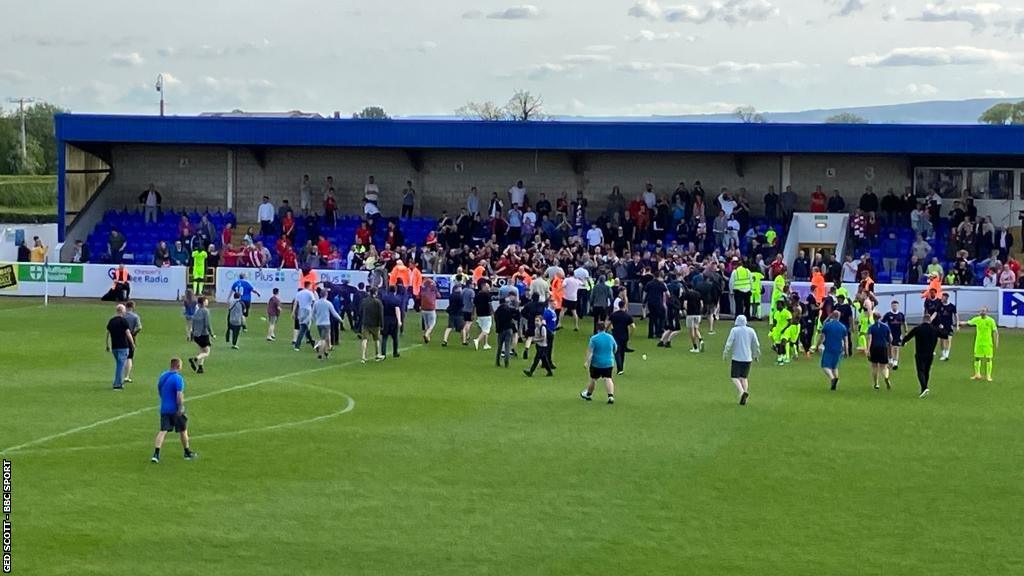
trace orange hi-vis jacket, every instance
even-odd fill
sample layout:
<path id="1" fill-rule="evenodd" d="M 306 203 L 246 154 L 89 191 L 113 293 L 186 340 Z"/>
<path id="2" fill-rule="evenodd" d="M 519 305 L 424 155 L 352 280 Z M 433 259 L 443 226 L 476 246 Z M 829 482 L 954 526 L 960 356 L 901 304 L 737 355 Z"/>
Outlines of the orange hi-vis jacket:
<path id="1" fill-rule="evenodd" d="M 114 269 L 114 287 L 121 283 L 128 283 L 129 279 L 129 275 L 127 269 L 119 268 Z"/>
<path id="2" fill-rule="evenodd" d="M 318 282 L 318 275 L 316 271 L 311 269 L 308 274 L 301 275 L 299 279 L 299 289 L 303 288 L 306 282 L 309 282 L 310 286 L 310 289 L 315 289 L 315 287 Z"/>
<path id="3" fill-rule="evenodd" d="M 820 271 L 813 274 L 811 279 L 811 283 L 814 296 L 819 305 L 823 302 L 828 293 L 828 291 L 824 275 Z"/>
<path id="4" fill-rule="evenodd" d="M 930 290 L 934 289 L 936 292 L 936 298 L 941 298 L 942 294 L 942 286 L 941 277 L 935 276 L 930 279 L 928 287 L 921 294 L 922 298 L 927 298 Z"/>
<path id="5" fill-rule="evenodd" d="M 562 307 L 564 296 L 564 280 L 559 274 L 551 281 L 551 296 L 555 303 L 557 309 L 561 309 Z"/>
<path id="6" fill-rule="evenodd" d="M 398 280 L 401 279 L 404 286 L 409 287 L 411 286 L 411 277 L 409 268 L 403 264 L 397 264 L 391 271 L 389 275 L 389 285 L 396 285 Z"/>
<path id="7" fill-rule="evenodd" d="M 423 282 L 423 275 L 419 267 L 410 269 L 412 292 L 414 296 L 418 297 L 420 294 Z"/>

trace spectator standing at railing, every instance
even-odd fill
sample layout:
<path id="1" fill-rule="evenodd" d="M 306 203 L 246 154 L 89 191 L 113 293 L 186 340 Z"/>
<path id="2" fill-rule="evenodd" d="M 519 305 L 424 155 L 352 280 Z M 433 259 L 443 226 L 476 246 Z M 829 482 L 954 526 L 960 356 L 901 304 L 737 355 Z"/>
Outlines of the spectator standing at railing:
<path id="1" fill-rule="evenodd" d="M 334 188 L 333 187 L 328 189 L 323 202 L 325 223 L 332 229 L 337 226 L 337 213 L 338 211 Z"/>
<path id="2" fill-rule="evenodd" d="M 860 198 L 858 205 L 858 207 L 864 214 L 875 213 L 879 211 L 879 200 L 877 196 L 874 192 L 872 186 L 867 186 L 864 193 Z"/>
<path id="3" fill-rule="evenodd" d="M 880 200 L 880 206 L 882 221 L 885 226 L 896 226 L 902 206 L 902 202 L 895 192 L 893 188 L 889 188 L 886 195 Z"/>
<path id="4" fill-rule="evenodd" d="M 411 180 L 407 180 L 406 185 L 402 192 L 402 197 L 401 218 L 412 218 L 414 212 L 416 193 Z"/>
<path id="5" fill-rule="evenodd" d="M 480 213 L 480 201 L 477 186 L 472 186 L 466 200 L 466 210 L 470 217 L 472 217 Z"/>
<path id="6" fill-rule="evenodd" d="M 209 219 L 208 214 L 203 214 L 197 227 L 197 231 L 203 236 L 204 245 L 214 242 L 217 237 L 216 227 L 214 225 Z"/>
<path id="7" fill-rule="evenodd" d="M 933 188 L 927 199 L 927 207 L 929 216 L 929 220 L 933 225 L 939 222 L 941 215 L 941 211 L 943 200 L 938 190 Z"/>
<path id="8" fill-rule="evenodd" d="M 810 213 L 822 213 L 826 212 L 828 201 L 826 194 L 824 193 L 821 185 L 817 185 L 815 191 L 811 193 L 810 202 Z"/>
<path id="9" fill-rule="evenodd" d="M 283 199 L 280 206 L 278 207 L 276 217 L 279 222 L 283 220 L 285 216 L 289 212 L 293 212 L 292 207 L 287 199 Z"/>
<path id="10" fill-rule="evenodd" d="M 112 264 L 120 264 L 123 260 L 124 252 L 127 245 L 127 241 L 124 235 L 116 228 L 113 227 L 108 238 L 108 249 Z"/>
<path id="11" fill-rule="evenodd" d="M 779 212 L 780 196 L 776 193 L 774 185 L 770 185 L 768 188 L 768 192 L 763 196 L 764 208 L 764 215 L 769 226 L 779 222 Z"/>
<path id="12" fill-rule="evenodd" d="M 30 261 L 34 263 L 45 263 L 48 252 L 48 248 L 38 236 L 33 236 L 33 245 L 30 256 Z"/>
<path id="13" fill-rule="evenodd" d="M 840 189 L 834 189 L 833 194 L 828 200 L 827 207 L 829 213 L 843 213 L 846 209 L 846 203 L 839 190 Z"/>
<path id="14" fill-rule="evenodd" d="M 307 210 L 311 208 L 312 187 L 309 176 L 308 174 L 304 174 L 300 183 L 299 189 L 300 201 L 300 210 Z"/>
<path id="15" fill-rule="evenodd" d="M 885 240 L 883 240 L 881 246 L 883 265 L 883 269 L 890 279 L 894 277 L 896 273 L 899 258 L 902 251 L 902 246 L 896 236 L 895 232 L 890 232 Z"/>
<path id="16" fill-rule="evenodd" d="M 257 215 L 261 226 L 261 235 L 273 235 L 274 229 L 275 209 L 268 196 L 263 196 L 262 202 L 259 206 Z"/>
<path id="17" fill-rule="evenodd" d="M 517 204 L 521 206 L 525 204 L 527 193 L 524 184 L 522 180 L 518 180 L 517 183 L 508 190 L 508 197 L 510 205 L 515 205 Z"/>
<path id="18" fill-rule="evenodd" d="M 787 228 L 789 227 L 793 213 L 797 210 L 799 202 L 799 198 L 795 191 L 793 191 L 792 186 L 787 185 L 785 189 L 780 196 L 780 205 L 782 214 L 783 222 Z"/>
<path id="19" fill-rule="evenodd" d="M 159 208 L 162 202 L 161 194 L 156 190 L 154 184 L 150 183 L 147 189 L 139 195 L 138 202 L 143 205 L 144 211 L 144 222 L 148 224 L 157 222 Z"/>

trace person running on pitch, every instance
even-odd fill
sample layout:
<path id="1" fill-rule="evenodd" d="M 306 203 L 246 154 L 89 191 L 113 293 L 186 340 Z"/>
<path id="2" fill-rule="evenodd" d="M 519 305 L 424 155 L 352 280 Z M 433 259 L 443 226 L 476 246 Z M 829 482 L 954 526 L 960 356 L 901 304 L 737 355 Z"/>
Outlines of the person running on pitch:
<path id="1" fill-rule="evenodd" d="M 929 393 L 930 372 L 934 358 L 935 349 L 939 339 L 939 332 L 930 316 L 925 315 L 921 324 L 908 331 L 903 340 L 904 344 L 916 339 L 915 354 L 915 360 L 917 375 L 921 389 L 920 398 L 925 398 Z"/>
<path id="2" fill-rule="evenodd" d="M 209 357 L 211 350 L 212 323 L 211 322 L 208 307 L 208 299 L 204 295 L 197 298 L 197 308 L 192 320 L 192 329 L 193 339 L 200 351 L 195 356 L 188 359 L 189 364 L 193 371 L 199 374 L 204 373 L 204 368 L 205 360 Z"/>
<path id="3" fill-rule="evenodd" d="M 891 310 L 883 316 L 882 322 L 890 328 L 891 338 L 890 365 L 893 370 L 898 370 L 900 352 L 903 342 L 906 320 L 904 313 L 900 311 L 899 302 L 894 299 L 891 303 Z"/>
<path id="4" fill-rule="evenodd" d="M 883 377 L 887 390 L 891 390 L 891 383 L 889 375 L 890 360 L 889 353 L 892 341 L 892 333 L 888 325 L 882 322 L 882 316 L 877 311 L 872 313 L 873 323 L 868 327 L 866 343 L 871 370 L 871 374 L 874 390 L 880 390 L 879 377 Z"/>
<path id="5" fill-rule="evenodd" d="M 849 329 L 841 322 L 841 313 L 836 309 L 831 314 L 822 327 L 818 342 L 818 347 L 823 349 L 820 364 L 825 374 L 830 379 L 830 388 L 832 392 L 836 390 L 840 379 L 839 368 L 840 363 L 848 348 Z"/>
<path id="6" fill-rule="evenodd" d="M 704 347 L 704 341 L 700 329 L 701 319 L 701 314 L 703 310 L 703 300 L 701 294 L 691 286 L 687 285 L 684 289 L 683 297 L 686 314 L 686 324 L 691 340 L 691 347 L 690 352 L 698 353 L 703 351 Z"/>
<path id="7" fill-rule="evenodd" d="M 981 380 L 982 365 L 985 365 L 986 380 L 992 382 L 994 350 L 999 346 L 999 334 L 996 321 L 988 313 L 988 307 L 982 307 L 979 315 L 960 325 L 964 326 L 968 325 L 976 327 L 973 368 L 974 372 L 971 380 Z"/>
<path id="8" fill-rule="evenodd" d="M 588 346 L 584 365 L 589 371 L 589 382 L 587 388 L 580 393 L 580 397 L 587 401 L 591 401 L 597 380 L 602 379 L 606 382 L 607 404 L 614 404 L 615 400 L 614 393 L 614 383 L 612 377 L 612 372 L 614 364 L 614 357 L 617 345 L 610 332 L 612 328 L 611 322 L 607 322 L 603 331 L 591 337 Z"/>
<path id="9" fill-rule="evenodd" d="M 760 358 L 760 346 L 756 331 L 749 327 L 745 316 L 739 315 L 735 320 L 735 326 L 731 329 L 723 351 L 723 359 L 729 359 L 731 350 L 731 363 L 730 376 L 739 393 L 739 405 L 746 405 L 749 395 L 749 373 L 752 362 Z"/>
<path id="10" fill-rule="evenodd" d="M 465 325 L 465 316 L 463 312 L 463 290 L 460 283 L 455 282 L 450 293 L 446 310 L 448 318 L 447 326 L 443 334 L 442 343 L 442 347 L 447 347 L 449 336 L 453 331 L 461 336 Z"/>
<path id="11" fill-rule="evenodd" d="M 671 341 L 681 333 L 680 318 L 683 311 L 683 305 L 678 295 L 669 290 L 666 302 L 665 328 L 656 347 L 671 348 Z"/>
<path id="12" fill-rule="evenodd" d="M 529 369 L 523 371 L 526 376 L 531 377 L 540 364 L 546 371 L 546 376 L 551 377 L 553 374 L 547 342 L 547 328 L 545 324 L 544 319 L 541 315 L 534 316 L 534 326 L 531 338 L 533 343 L 536 348 L 532 365 Z"/>
<path id="13" fill-rule="evenodd" d="M 184 452 L 184 460 L 193 460 L 197 455 L 191 450 L 187 428 L 187 415 L 185 414 L 184 395 L 185 382 L 180 373 L 182 365 L 180 358 L 171 358 L 169 368 L 158 378 L 158 394 L 160 401 L 160 429 L 155 438 L 153 454 L 151 458 L 151 463 L 160 463 L 160 451 L 167 432 L 174 431 L 179 433 Z"/>

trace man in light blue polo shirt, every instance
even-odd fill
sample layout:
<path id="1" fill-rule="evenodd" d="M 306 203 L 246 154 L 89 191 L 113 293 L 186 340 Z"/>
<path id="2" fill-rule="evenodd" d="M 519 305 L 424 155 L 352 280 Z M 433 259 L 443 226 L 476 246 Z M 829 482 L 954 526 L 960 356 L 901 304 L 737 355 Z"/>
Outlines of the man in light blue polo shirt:
<path id="1" fill-rule="evenodd" d="M 606 322 L 603 330 L 590 339 L 586 355 L 585 365 L 589 370 L 590 379 L 587 388 L 580 393 L 581 398 L 590 402 L 598 379 L 604 379 L 606 384 L 607 398 L 607 404 L 614 404 L 614 383 L 612 379 L 612 371 L 615 362 L 614 358 L 617 344 L 614 338 L 610 333 L 612 326 L 610 322 Z"/>
<path id="2" fill-rule="evenodd" d="M 156 436 L 154 453 L 151 458 L 151 462 L 159 464 L 161 447 L 167 432 L 174 431 L 179 433 L 186 460 L 193 460 L 197 455 L 190 450 L 184 402 L 184 391 L 185 383 L 183 378 L 180 374 L 182 363 L 180 358 L 171 358 L 169 369 L 160 375 L 158 382 L 158 393 L 160 400 L 160 430 Z"/>

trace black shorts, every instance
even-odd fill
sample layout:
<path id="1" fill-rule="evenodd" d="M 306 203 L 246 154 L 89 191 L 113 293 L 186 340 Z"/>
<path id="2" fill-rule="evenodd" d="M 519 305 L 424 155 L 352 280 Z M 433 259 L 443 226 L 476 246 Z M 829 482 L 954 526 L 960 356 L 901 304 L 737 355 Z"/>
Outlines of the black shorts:
<path id="1" fill-rule="evenodd" d="M 869 361 L 873 364 L 888 364 L 890 360 L 889 355 L 889 347 L 874 347 L 874 346 L 869 349 Z"/>
<path id="2" fill-rule="evenodd" d="M 241 303 L 242 303 L 243 315 L 244 317 L 248 318 L 250 310 L 251 305 L 251 301 L 242 300 Z"/>
<path id="3" fill-rule="evenodd" d="M 200 336 L 194 336 L 193 339 L 197 346 L 201 348 L 207 348 L 211 345 L 210 341 L 210 337 L 207 335 Z"/>
<path id="4" fill-rule="evenodd" d="M 579 311 L 579 306 L 578 301 L 576 300 L 563 299 L 563 308 L 566 312 Z"/>
<path id="5" fill-rule="evenodd" d="M 939 339 L 949 339 L 953 332 L 952 327 L 948 326 L 944 326 L 940 325 L 937 330 Z"/>
<path id="6" fill-rule="evenodd" d="M 134 359 L 135 351 L 135 347 L 131 345 L 128 349 L 128 354 L 127 359 Z"/>
<path id="7" fill-rule="evenodd" d="M 467 323 L 471 323 L 473 319 L 473 312 L 463 312 L 464 322 Z"/>
<path id="8" fill-rule="evenodd" d="M 593 379 L 608 378 L 612 378 L 612 367 L 602 368 L 591 366 L 589 369 L 590 378 Z"/>
<path id="9" fill-rule="evenodd" d="M 170 414 L 160 414 L 160 430 L 166 432 L 174 431 L 175 432 L 185 432 L 187 429 L 187 415 L 183 414 L 172 413 Z"/>
<path id="10" fill-rule="evenodd" d="M 462 312 L 448 313 L 448 328 L 458 331 L 460 331 L 464 328 L 465 324 L 465 319 Z"/>
<path id="11" fill-rule="evenodd" d="M 903 343 L 900 337 L 894 336 L 892 338 L 891 346 L 896 347 L 902 347 Z"/>
<path id="12" fill-rule="evenodd" d="M 731 363 L 730 377 L 740 379 L 747 378 L 750 372 L 751 362 L 738 361 L 734 360 Z"/>

